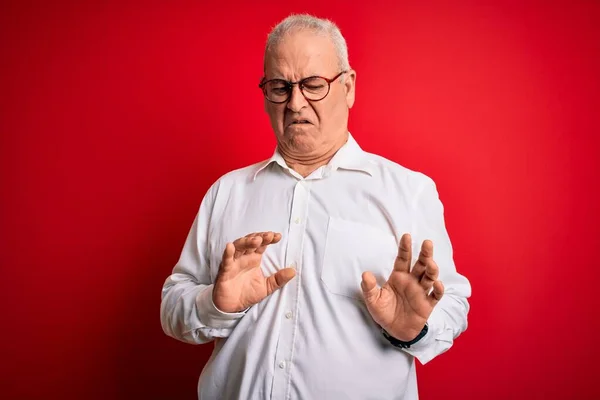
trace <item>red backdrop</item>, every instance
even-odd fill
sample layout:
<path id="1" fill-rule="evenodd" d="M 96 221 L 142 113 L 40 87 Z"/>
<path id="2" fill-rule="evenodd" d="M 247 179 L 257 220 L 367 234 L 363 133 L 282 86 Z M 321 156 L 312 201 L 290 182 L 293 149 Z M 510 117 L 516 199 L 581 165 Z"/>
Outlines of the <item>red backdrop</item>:
<path id="1" fill-rule="evenodd" d="M 600 397 L 597 375 L 598 297 L 595 293 L 599 239 L 599 173 L 600 5 L 596 2 L 472 2 L 406 3 L 311 1 L 292 7 L 283 2 L 225 2 L 205 4 L 90 3 L 3 2 L 0 17 L 1 300 L 0 394 L 1 398 L 135 398 L 194 399 L 197 378 L 213 347 L 185 345 L 165 336 L 158 323 L 161 285 L 176 261 L 202 196 L 212 182 L 225 172 L 271 156 L 275 144 L 257 85 L 262 72 L 262 50 L 268 29 L 291 12 L 309 12 L 335 19 L 349 42 L 351 64 L 357 71 L 357 102 L 351 114 L 351 130 L 362 147 L 432 176 L 439 186 L 459 270 L 472 280 L 473 293 L 469 328 L 450 351 L 418 370 L 422 399 L 588 399 Z"/>

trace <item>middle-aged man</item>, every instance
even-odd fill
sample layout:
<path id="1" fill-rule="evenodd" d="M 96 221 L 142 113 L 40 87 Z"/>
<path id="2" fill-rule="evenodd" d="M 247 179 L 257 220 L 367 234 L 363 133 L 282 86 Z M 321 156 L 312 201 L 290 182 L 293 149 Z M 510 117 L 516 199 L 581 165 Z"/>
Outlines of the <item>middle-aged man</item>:
<path id="1" fill-rule="evenodd" d="M 362 150 L 348 131 L 348 116 L 355 99 L 356 72 L 350 68 L 345 40 L 333 22 L 304 15 L 292 15 L 277 25 L 268 37 L 264 61 L 264 77 L 260 85 L 278 146 L 270 159 L 226 174 L 210 187 L 200 206 L 180 258 L 162 289 L 161 323 L 166 334 L 184 342 L 198 344 L 214 341 L 214 351 L 200 376 L 197 395 L 202 399 L 410 399 L 418 398 L 414 357 L 424 364 L 451 347 L 455 338 L 466 329 L 471 288 L 468 280 L 456 272 L 441 203 L 434 182 L 429 177 Z"/>

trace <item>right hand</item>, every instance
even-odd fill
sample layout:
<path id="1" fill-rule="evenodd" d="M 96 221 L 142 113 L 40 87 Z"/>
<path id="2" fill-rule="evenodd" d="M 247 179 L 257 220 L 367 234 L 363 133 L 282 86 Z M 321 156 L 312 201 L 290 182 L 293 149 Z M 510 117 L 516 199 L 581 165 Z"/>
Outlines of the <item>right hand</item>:
<path id="1" fill-rule="evenodd" d="M 216 307 L 223 312 L 230 313 L 240 312 L 259 302 L 290 281 L 295 275 L 295 270 L 291 268 L 285 268 L 266 278 L 261 268 L 262 256 L 268 245 L 278 243 L 281 239 L 281 234 L 272 232 L 260 232 L 250 234 L 236 240 L 232 243 L 227 243 L 217 277 L 214 284 L 213 293 L 213 302 Z"/>

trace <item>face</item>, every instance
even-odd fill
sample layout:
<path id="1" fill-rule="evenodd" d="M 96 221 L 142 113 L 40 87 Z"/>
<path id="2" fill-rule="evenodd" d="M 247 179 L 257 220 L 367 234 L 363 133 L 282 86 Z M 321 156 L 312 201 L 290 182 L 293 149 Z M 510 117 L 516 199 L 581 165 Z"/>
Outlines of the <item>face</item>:
<path id="1" fill-rule="evenodd" d="M 347 129 L 349 110 L 354 102 L 355 72 L 351 70 L 331 83 L 330 90 L 324 99 L 317 101 L 308 101 L 301 92 L 298 85 L 294 85 L 290 100 L 281 104 L 274 104 L 265 99 L 265 109 L 268 114 L 280 148 L 285 154 L 299 159 L 317 157 L 343 144 L 347 136 Z M 265 54 L 265 80 L 282 79 L 294 82 L 312 76 L 320 76 L 331 79 L 341 72 L 334 46 L 330 38 L 307 31 L 297 31 L 288 34 L 278 45 Z"/>

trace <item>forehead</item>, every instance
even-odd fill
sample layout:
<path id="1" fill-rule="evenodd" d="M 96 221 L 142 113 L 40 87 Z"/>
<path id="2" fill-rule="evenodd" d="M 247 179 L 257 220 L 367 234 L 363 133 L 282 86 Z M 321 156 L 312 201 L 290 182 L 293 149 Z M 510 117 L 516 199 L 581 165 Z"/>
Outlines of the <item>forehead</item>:
<path id="1" fill-rule="evenodd" d="M 265 73 L 268 78 L 282 78 L 294 80 L 313 75 L 330 75 L 336 72 L 338 62 L 334 44 L 330 38 L 324 34 L 317 34 L 313 32 L 304 30 L 287 33 L 277 45 L 267 51 L 265 55 Z"/>

